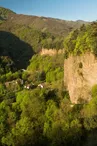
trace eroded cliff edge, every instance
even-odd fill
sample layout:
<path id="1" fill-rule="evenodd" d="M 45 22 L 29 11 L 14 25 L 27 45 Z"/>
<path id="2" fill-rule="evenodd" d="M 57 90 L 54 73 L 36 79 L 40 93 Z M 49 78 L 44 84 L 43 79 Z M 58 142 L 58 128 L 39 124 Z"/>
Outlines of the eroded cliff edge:
<path id="1" fill-rule="evenodd" d="M 64 49 L 58 49 L 60 50 L 52 49 L 42 48 L 41 52 L 40 50 L 40 55 L 47 55 L 52 56 L 62 54 L 64 53 Z"/>
<path id="2" fill-rule="evenodd" d="M 65 87 L 66 85 L 69 92 L 70 98 L 72 103 L 75 103 L 86 102 L 90 101 L 91 97 L 91 89 L 93 86 L 93 85 L 97 84 L 97 58 L 93 55 L 95 54 L 89 53 L 85 53 L 84 55 L 78 56 L 69 56 L 69 58 L 67 59 L 65 59 L 64 64 L 64 79 Z"/>

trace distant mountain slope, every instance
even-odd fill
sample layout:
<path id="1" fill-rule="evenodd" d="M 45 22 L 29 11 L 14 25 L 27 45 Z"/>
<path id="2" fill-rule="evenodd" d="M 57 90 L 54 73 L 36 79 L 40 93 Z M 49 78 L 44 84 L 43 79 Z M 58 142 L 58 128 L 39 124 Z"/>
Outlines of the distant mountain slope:
<path id="1" fill-rule="evenodd" d="M 2 48 L 2 50 L 4 56 L 4 52 L 7 56 L 10 56 L 15 63 L 21 68 L 22 67 L 27 67 L 28 62 L 29 64 L 29 59 L 31 58 L 34 53 L 36 53 L 40 52 L 42 48 L 53 49 L 63 49 L 64 46 L 63 45 L 64 38 L 73 30 L 79 28 L 83 24 L 87 24 L 87 22 L 81 21 L 68 21 L 52 18 L 41 17 L 35 16 L 30 16 L 19 14 L 17 14 L 10 10 L 5 8 L 0 7 L 0 48 Z M 1 56 L 2 54 L 2 53 L 0 54 Z"/>
<path id="2" fill-rule="evenodd" d="M 82 25 L 82 22 L 76 21 L 75 22 L 73 21 L 68 21 L 57 19 L 51 18 L 41 17 L 35 16 L 19 15 L 18 14 L 14 15 L 15 16 L 9 18 L 8 21 L 8 23 L 11 22 L 15 24 L 24 25 L 29 26 L 29 27 L 37 29 L 42 31 L 43 32 L 49 32 L 55 35 L 62 35 L 67 36 L 70 31 L 74 29 L 78 28 Z M 87 22 L 83 22 L 85 25 L 86 23 Z"/>
<path id="3" fill-rule="evenodd" d="M 71 33 L 71 30 L 78 28 L 83 24 L 87 24 L 89 22 L 79 21 L 69 21 L 52 18 L 50 18 L 35 16 L 31 16 L 19 14 L 15 14 L 15 13 L 8 9 L 2 8 L 1 6 L 0 11 L 0 16 L 4 15 L 5 16 L 9 16 L 7 20 L 6 21 L 6 25 L 7 27 L 15 25 L 22 25 L 29 26 L 31 28 L 37 29 L 42 31 L 43 32 L 49 32 L 55 35 L 60 35 L 67 36 L 70 31 Z M 1 27 L 3 27 L 3 25 L 6 26 L 3 23 L 2 26 L 0 26 Z"/>

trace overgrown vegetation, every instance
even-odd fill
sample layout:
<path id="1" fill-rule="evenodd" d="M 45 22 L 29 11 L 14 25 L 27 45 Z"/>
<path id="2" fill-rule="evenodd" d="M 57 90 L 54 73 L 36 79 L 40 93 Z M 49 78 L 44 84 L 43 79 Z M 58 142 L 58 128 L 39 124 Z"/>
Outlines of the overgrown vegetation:
<path id="1" fill-rule="evenodd" d="M 53 114 L 55 114 L 59 108 L 61 102 L 66 100 L 67 104 L 69 101 L 68 97 L 68 93 L 66 90 L 63 85 L 63 61 L 64 57 L 62 55 L 53 57 L 45 56 L 43 57 L 38 55 L 34 55 L 31 60 L 30 65 L 26 71 L 24 71 L 10 72 L 13 70 L 7 70 L 7 74 L 6 72 L 2 72 L 2 75 L 0 79 L 0 141 L 0 145 L 11 145 L 15 146 L 22 145 L 48 145 L 53 142 L 52 140 L 53 136 L 49 137 L 48 133 L 50 129 L 54 119 L 53 118 Z M 24 89 L 25 86 L 31 84 L 34 86 L 32 88 L 28 89 Z M 52 72 L 50 79 L 49 81 L 48 79 L 48 74 L 50 73 Z M 39 83 L 43 84 L 43 88 L 38 87 Z M 1 79 L 4 75 L 5 76 L 4 80 L 1 80 Z M 53 73 L 55 76 L 51 77 Z M 21 84 L 21 81 L 23 81 L 23 84 Z M 1 65 L 3 61 L 4 62 L 2 59 Z M 60 84 L 60 86 L 57 85 Z M 57 114 L 56 117 L 57 119 Z"/>
<path id="2" fill-rule="evenodd" d="M 89 104 L 83 105 L 84 104 L 78 105 L 72 105 L 69 99 L 69 96 L 63 83 L 63 67 L 64 55 L 52 56 L 53 57 L 47 56 L 42 56 L 36 55 L 31 58 L 30 64 L 26 70 L 15 71 L 10 68 L 7 70 L 6 74 L 2 73 L 0 80 L 0 146 L 19 146 L 17 145 L 25 146 L 27 145 L 32 146 L 40 145 L 49 146 L 59 146 L 63 145 L 80 146 L 84 146 L 90 143 L 94 144 L 93 143 L 93 133 L 96 133 L 97 123 L 97 118 L 96 114 L 97 112 L 96 103 L 97 89 L 97 85 L 94 85 L 92 89 L 92 99 Z M 29 89 L 23 87 L 28 85 L 30 85 Z M 1 80 L 2 76 L 5 76 L 4 81 Z M 38 87 L 39 84 L 43 85 L 43 88 Z"/>
<path id="3" fill-rule="evenodd" d="M 32 80 L 35 80 L 35 77 L 33 76 L 33 72 L 34 74 L 37 78 L 38 81 L 45 81 L 51 83 L 49 82 L 54 82 L 61 79 L 62 81 L 63 77 L 63 73 L 64 71 L 63 66 L 64 58 L 63 56 L 65 55 L 61 54 L 63 55 L 54 56 L 50 57 L 52 56 L 41 56 L 37 55 L 33 56 L 30 62 L 30 65 L 29 65 L 27 70 L 32 73 Z"/>
<path id="4" fill-rule="evenodd" d="M 78 31 L 78 29 L 70 33 L 70 34 L 65 40 L 64 45 L 66 53 L 69 55 L 69 54 L 78 55 L 82 54 L 86 52 L 91 52 L 95 54 L 96 56 L 97 54 L 97 22 L 93 22 L 92 24 L 85 26 L 84 24 Z"/>

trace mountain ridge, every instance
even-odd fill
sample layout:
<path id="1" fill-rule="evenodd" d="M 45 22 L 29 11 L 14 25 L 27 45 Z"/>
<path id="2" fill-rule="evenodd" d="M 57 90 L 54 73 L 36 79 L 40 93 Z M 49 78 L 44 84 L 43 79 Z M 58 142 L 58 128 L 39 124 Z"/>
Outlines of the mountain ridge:
<path id="1" fill-rule="evenodd" d="M 29 26 L 29 27 L 37 29 L 43 32 L 46 32 L 47 31 L 55 35 L 60 35 L 67 36 L 69 33 L 70 32 L 75 29 L 77 28 L 81 28 L 79 27 L 83 24 L 87 24 L 89 23 L 82 20 L 81 21 L 77 20 L 79 21 L 72 21 L 62 20 L 58 18 L 54 18 L 41 16 L 27 15 L 21 14 L 17 14 L 14 12 L 8 9 L 0 7 L 0 11 L 2 10 L 3 12 L 7 11 L 8 14 L 9 12 L 9 16 L 7 20 L 6 21 L 7 25 L 10 21 L 13 25 L 14 22 L 16 25 L 22 25 Z"/>
<path id="2" fill-rule="evenodd" d="M 84 22 L 88 23 L 88 21 L 82 20 L 78 19 L 80 20 L 67 20 L 55 17 L 46 16 L 40 15 L 42 16 L 38 15 L 28 14 L 21 13 L 17 13 L 12 10 L 11 9 L 0 6 L 0 12 L 1 10 L 4 11 L 8 11 L 6 12 L 19 15 L 30 16 L 34 17 L 38 17 L 42 18 L 40 17 L 50 19 L 55 19 L 57 22 L 57 20 L 61 21 L 74 22 L 83 22 L 84 24 Z"/>

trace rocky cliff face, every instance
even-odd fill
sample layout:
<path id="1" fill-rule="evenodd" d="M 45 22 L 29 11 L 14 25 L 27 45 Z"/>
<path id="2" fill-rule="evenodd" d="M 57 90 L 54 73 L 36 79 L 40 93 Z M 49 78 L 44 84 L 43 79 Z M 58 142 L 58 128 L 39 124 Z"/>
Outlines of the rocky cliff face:
<path id="1" fill-rule="evenodd" d="M 91 53 L 85 53 L 84 55 L 80 56 L 71 56 L 67 59 L 65 59 L 64 64 L 64 80 L 65 84 L 67 87 L 69 91 L 70 98 L 72 103 L 87 102 L 91 99 L 91 89 L 93 85 L 97 84 L 97 58 Z"/>
<path id="2" fill-rule="evenodd" d="M 43 47 L 40 53 L 40 55 L 47 55 L 51 56 L 64 53 L 64 49 L 58 49 L 60 50 L 52 49 L 45 49 L 47 48 L 44 49 Z"/>

